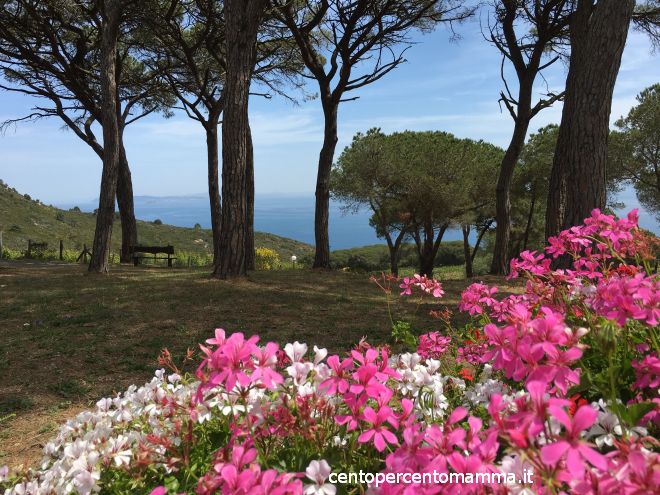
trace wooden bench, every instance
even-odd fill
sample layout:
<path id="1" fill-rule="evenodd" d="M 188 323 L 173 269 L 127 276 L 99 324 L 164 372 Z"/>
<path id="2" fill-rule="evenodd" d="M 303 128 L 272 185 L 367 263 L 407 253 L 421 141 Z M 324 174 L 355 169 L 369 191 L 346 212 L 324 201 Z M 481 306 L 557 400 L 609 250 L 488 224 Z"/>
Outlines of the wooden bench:
<path id="1" fill-rule="evenodd" d="M 173 256 L 174 252 L 174 247 L 170 245 L 166 246 L 130 246 L 131 257 L 133 258 L 134 266 L 138 266 L 140 260 L 144 259 L 163 260 L 167 260 L 167 266 L 172 268 L 172 261 L 178 258 Z M 162 256 L 158 257 L 159 254 L 166 254 L 167 257 Z M 154 256 L 146 256 L 146 254 L 152 255 Z"/>

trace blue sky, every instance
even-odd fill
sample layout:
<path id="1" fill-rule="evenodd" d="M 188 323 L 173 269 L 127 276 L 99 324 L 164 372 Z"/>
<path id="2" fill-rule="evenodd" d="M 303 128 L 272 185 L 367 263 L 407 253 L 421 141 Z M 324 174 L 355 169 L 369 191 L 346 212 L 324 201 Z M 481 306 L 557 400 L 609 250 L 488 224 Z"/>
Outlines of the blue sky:
<path id="1" fill-rule="evenodd" d="M 505 147 L 513 125 L 507 111 L 501 112 L 496 99 L 502 86 L 499 76 L 500 59 L 496 50 L 483 39 L 477 19 L 458 27 L 461 40 L 450 41 L 450 34 L 443 26 L 431 34 L 416 37 L 417 42 L 406 54 L 408 62 L 381 80 L 355 93 L 359 100 L 342 104 L 339 114 L 339 135 L 338 153 L 347 145 L 355 132 L 377 126 L 388 132 L 400 130 L 445 130 L 460 136 L 486 140 Z M 0 178 L 20 191 L 54 204 L 89 201 L 97 196 L 101 170 L 100 161 L 92 151 L 70 131 L 63 130 L 57 119 L 19 125 L 0 137 Z M 318 99 L 295 105 L 278 97 L 271 100 L 255 97 L 251 101 L 251 120 L 255 150 L 256 194 L 292 193 L 305 194 L 314 191 L 317 159 L 322 137 L 322 115 Z M 204 134 L 200 125 L 181 114 L 167 120 L 160 117 L 147 118 L 127 127 L 125 138 L 129 160 L 132 167 L 135 194 L 162 196 L 197 194 L 206 192 L 206 163 Z M 644 35 L 632 31 L 626 47 L 613 101 L 612 121 L 628 111 L 640 90 L 660 80 L 660 65 Z M 28 112 L 34 100 L 24 96 L 0 92 L 0 116 L 1 120 L 22 116 Z M 532 131 L 549 123 L 559 123 L 562 105 L 556 105 L 538 115 L 531 124 Z M 550 89 L 559 89 L 564 85 L 566 67 L 559 63 L 545 74 Z"/>

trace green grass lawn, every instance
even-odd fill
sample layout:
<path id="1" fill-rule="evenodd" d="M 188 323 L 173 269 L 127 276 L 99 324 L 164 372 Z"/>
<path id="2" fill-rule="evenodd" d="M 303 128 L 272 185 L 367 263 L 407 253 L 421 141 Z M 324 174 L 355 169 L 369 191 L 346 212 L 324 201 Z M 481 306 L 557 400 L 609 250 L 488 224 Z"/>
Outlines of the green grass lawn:
<path id="1" fill-rule="evenodd" d="M 348 349 L 365 336 L 373 343 L 388 342 L 390 330 L 383 293 L 363 274 L 290 270 L 253 272 L 246 281 L 220 281 L 209 278 L 207 270 L 118 267 L 107 276 L 89 275 L 81 265 L 54 265 L 5 262 L 0 264 L 0 461 L 13 466 L 38 459 L 41 445 L 51 436 L 58 422 L 93 404 L 98 398 L 124 390 L 129 384 L 146 382 L 158 366 L 157 359 L 161 349 L 168 348 L 177 360 L 181 360 L 189 348 L 194 350 L 220 326 L 228 331 L 260 335 L 262 341 L 273 340 L 281 344 L 296 340 L 327 347 L 332 353 Z M 407 299 L 396 300 L 395 313 L 415 322 L 414 328 L 427 332 L 437 326 L 428 315 L 428 310 L 444 305 L 455 306 L 466 283 L 459 267 L 438 272 L 447 293 L 440 305 L 424 304 L 415 314 L 416 303 Z M 192 371 L 196 365 L 196 359 L 185 370 Z"/>

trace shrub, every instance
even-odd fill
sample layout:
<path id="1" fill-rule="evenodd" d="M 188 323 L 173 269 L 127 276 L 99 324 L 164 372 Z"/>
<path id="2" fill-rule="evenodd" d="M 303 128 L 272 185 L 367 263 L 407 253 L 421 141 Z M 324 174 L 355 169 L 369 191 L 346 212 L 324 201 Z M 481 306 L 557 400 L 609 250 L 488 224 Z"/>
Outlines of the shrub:
<path id="1" fill-rule="evenodd" d="M 378 266 L 368 262 L 365 258 L 359 255 L 350 255 L 346 263 L 346 267 L 352 271 L 358 273 L 363 273 L 374 270 L 378 269 Z"/>
<path id="2" fill-rule="evenodd" d="M 163 224 L 162 220 L 158 219 L 154 219 L 156 220 L 153 220 L 153 224 L 156 225 L 161 225 Z"/>
<path id="3" fill-rule="evenodd" d="M 258 270 L 272 270 L 280 268 L 281 264 L 279 254 L 275 251 L 268 248 L 260 247 L 255 250 L 255 268 Z"/>
<path id="4" fill-rule="evenodd" d="M 69 210 L 69 211 L 76 212 L 81 212 L 81 210 L 78 206 L 74 206 L 74 207 Z"/>
<path id="5" fill-rule="evenodd" d="M 177 258 L 174 262 L 174 266 L 179 267 L 201 267 L 210 266 L 213 262 L 213 258 L 211 254 L 205 253 L 197 253 L 181 251 L 176 254 Z"/>
<path id="6" fill-rule="evenodd" d="M 463 265 L 465 261 L 463 241 L 449 241 L 447 242 L 443 242 L 440 246 L 434 262 L 434 266 L 448 266 Z"/>
<path id="7" fill-rule="evenodd" d="M 12 249 L 3 246 L 2 258 L 4 259 L 11 260 L 15 260 L 22 259 L 26 256 L 24 252 L 20 250 Z"/>

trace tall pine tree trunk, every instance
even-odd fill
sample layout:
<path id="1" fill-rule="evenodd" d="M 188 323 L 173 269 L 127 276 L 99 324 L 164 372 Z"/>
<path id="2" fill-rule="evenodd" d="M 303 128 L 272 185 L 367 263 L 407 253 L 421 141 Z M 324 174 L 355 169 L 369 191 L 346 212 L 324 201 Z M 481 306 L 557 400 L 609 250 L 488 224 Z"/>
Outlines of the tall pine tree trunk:
<path id="1" fill-rule="evenodd" d="M 219 180 L 219 158 L 218 135 L 218 116 L 214 115 L 209 115 L 206 127 L 207 159 L 207 177 L 209 198 L 211 217 L 211 222 L 213 243 L 213 257 L 214 267 L 218 261 L 220 243 L 221 219 L 221 204 Z"/>
<path id="2" fill-rule="evenodd" d="M 435 230 L 432 222 L 428 221 L 423 224 L 423 237 L 421 237 L 418 230 L 412 234 L 416 244 L 419 263 L 419 273 L 430 278 L 433 276 L 434 266 L 435 259 L 443 238 L 445 232 L 450 224 L 441 224 L 436 238 Z"/>
<path id="3" fill-rule="evenodd" d="M 254 53 L 259 25 L 267 4 L 267 0 L 225 0 L 225 17 L 227 66 L 224 94 L 226 101 L 224 112 L 222 131 L 222 154 L 223 158 L 222 181 L 222 209 L 220 239 L 220 248 L 214 270 L 214 276 L 223 279 L 245 276 L 247 268 L 246 257 L 247 213 L 247 187 L 248 135 L 249 131 L 248 108 L 250 83 L 254 62 Z"/>
<path id="4" fill-rule="evenodd" d="M 101 83 L 103 136 L 104 146 L 103 167 L 96 225 L 89 271 L 93 273 L 107 273 L 109 266 L 109 257 L 115 208 L 115 200 L 120 157 L 119 127 L 117 115 L 116 80 L 116 51 L 119 28 L 120 10 L 120 0 L 105 0 L 103 9 L 104 19 L 102 31 L 101 62 Z"/>
<path id="5" fill-rule="evenodd" d="M 463 241 L 464 254 L 465 260 L 465 264 L 466 278 L 472 278 L 474 274 L 473 271 L 473 260 L 471 251 L 469 243 L 470 225 L 462 225 Z"/>
<path id="6" fill-rule="evenodd" d="M 405 232 L 400 232 L 393 241 L 391 234 L 384 227 L 385 236 L 388 248 L 390 263 L 390 271 L 393 276 L 398 277 L 398 269 L 399 257 L 400 249 L 402 241 L 405 236 Z"/>
<path id="7" fill-rule="evenodd" d="M 134 199 L 131 174 L 123 142 L 123 126 L 119 123 L 120 158 L 117 179 L 116 199 L 121 220 L 122 232 L 122 244 L 120 254 L 120 262 L 131 262 L 130 245 L 138 245 L 137 225 L 134 210 Z M 103 162 L 104 154 L 103 147 L 98 144 L 95 140 L 89 139 L 83 139 L 99 157 Z"/>
<path id="8" fill-rule="evenodd" d="M 511 232 L 511 219 L 510 190 L 516 165 L 523 147 L 530 121 L 531 103 L 533 82 L 523 81 L 520 85 L 518 100 L 518 111 L 511 140 L 503 158 L 500 168 L 496 189 L 496 237 L 490 274 L 502 275 L 509 274 L 509 247 Z"/>
<path id="9" fill-rule="evenodd" d="M 330 177 L 336 145 L 338 140 L 337 131 L 337 124 L 338 106 L 327 97 L 323 100 L 324 122 L 324 141 L 319 157 L 316 188 L 315 219 L 315 255 L 313 268 L 330 269 L 329 220 Z"/>
<path id="10" fill-rule="evenodd" d="M 531 228 L 533 221 L 533 217 L 535 209 L 536 201 L 536 185 L 532 183 L 531 192 L 530 207 L 528 211 L 528 215 L 525 229 L 523 237 L 523 241 L 522 250 L 527 250 Z"/>
<path id="11" fill-rule="evenodd" d="M 398 267 L 399 249 L 392 244 L 388 244 L 389 257 L 390 261 L 390 272 L 394 277 L 398 277 Z"/>
<path id="12" fill-rule="evenodd" d="M 247 144 L 246 185 L 246 239 L 246 266 L 247 270 L 255 270 L 255 249 L 254 226 L 254 202 L 255 198 L 254 181 L 254 162 L 253 145 L 251 131 L 248 123 Z"/>
<path id="13" fill-rule="evenodd" d="M 131 262 L 131 257 L 130 246 L 134 246 L 138 244 L 138 234 L 134 208 L 134 198 L 131 173 L 123 141 L 123 129 L 119 128 L 119 149 L 120 153 L 116 197 L 121 220 L 122 238 L 120 256 L 120 262 Z"/>
<path id="14" fill-rule="evenodd" d="M 581 224 L 594 208 L 604 208 L 606 203 L 606 168 L 609 127 L 613 90 L 618 73 L 635 2 L 630 0 L 579 0 L 571 19 L 571 55 L 561 122 L 551 176 L 546 216 L 546 237 L 556 235 L 560 230 Z"/>

